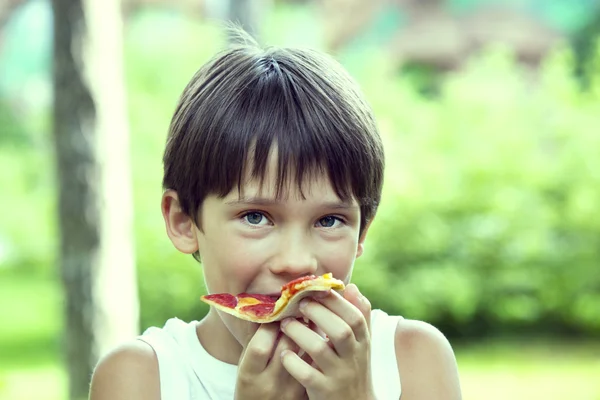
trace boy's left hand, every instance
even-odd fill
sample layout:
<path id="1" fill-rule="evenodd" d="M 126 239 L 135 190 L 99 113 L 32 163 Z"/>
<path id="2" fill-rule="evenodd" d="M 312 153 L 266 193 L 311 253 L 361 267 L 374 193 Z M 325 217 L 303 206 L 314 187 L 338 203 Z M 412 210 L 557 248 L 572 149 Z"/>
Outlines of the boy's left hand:
<path id="1" fill-rule="evenodd" d="M 283 321 L 281 325 L 282 331 L 313 359 L 313 365 L 311 365 L 292 352 L 282 352 L 282 363 L 285 369 L 300 383 L 304 386 L 311 400 L 330 400 L 373 399 L 370 363 L 370 321 L 371 305 L 354 284 L 346 286 L 343 296 L 333 290 L 325 298 L 307 300 L 305 306 L 300 311 L 329 337 L 329 343 L 313 330 L 294 319 Z"/>

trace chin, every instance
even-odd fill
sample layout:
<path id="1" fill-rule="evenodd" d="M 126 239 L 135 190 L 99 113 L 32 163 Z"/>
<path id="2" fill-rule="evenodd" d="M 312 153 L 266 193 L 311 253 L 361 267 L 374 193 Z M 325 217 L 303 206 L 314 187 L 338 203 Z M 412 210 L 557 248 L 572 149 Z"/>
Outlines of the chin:
<path id="1" fill-rule="evenodd" d="M 231 334 L 238 342 L 242 347 L 246 347 L 249 341 L 259 328 L 260 324 L 242 320 L 231 315 L 223 312 L 217 311 L 219 316 L 227 329 Z"/>

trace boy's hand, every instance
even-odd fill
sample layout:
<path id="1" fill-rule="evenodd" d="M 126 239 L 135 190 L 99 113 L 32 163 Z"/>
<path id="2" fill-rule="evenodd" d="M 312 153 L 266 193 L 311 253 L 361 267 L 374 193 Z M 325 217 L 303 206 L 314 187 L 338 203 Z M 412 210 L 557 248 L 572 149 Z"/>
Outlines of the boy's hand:
<path id="1" fill-rule="evenodd" d="M 295 352 L 285 351 L 282 356 L 283 366 L 306 390 L 310 400 L 333 400 L 370 399 L 374 398 L 371 380 L 370 359 L 370 318 L 371 306 L 368 300 L 360 294 L 356 285 L 351 284 L 346 287 L 343 297 L 333 290 L 327 297 L 317 300 L 309 300 L 302 309 L 303 315 L 309 319 L 329 337 L 329 343 L 312 330 L 296 320 L 284 320 L 281 325 L 283 332 L 313 359 L 312 365 L 299 357 Z"/>
<path id="2" fill-rule="evenodd" d="M 307 399 L 306 389 L 286 371 L 282 364 L 280 353 L 287 350 L 295 353 L 298 349 L 291 339 L 280 333 L 279 322 L 261 325 L 245 348 L 240 360 L 235 392 L 235 400 L 269 400 L 273 399 L 292 400 Z"/>

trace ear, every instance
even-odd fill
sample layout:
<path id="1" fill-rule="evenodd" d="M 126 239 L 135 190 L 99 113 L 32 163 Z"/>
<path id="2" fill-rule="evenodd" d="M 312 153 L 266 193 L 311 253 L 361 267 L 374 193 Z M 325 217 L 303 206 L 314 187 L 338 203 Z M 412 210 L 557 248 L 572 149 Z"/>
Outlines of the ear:
<path id="1" fill-rule="evenodd" d="M 183 212 L 176 192 L 172 190 L 166 190 L 162 197 L 161 206 L 162 212 L 166 227 L 167 234 L 175 247 L 184 254 L 193 254 L 198 250 L 198 246 L 195 226 L 194 222 L 190 216 Z"/>
<path id="2" fill-rule="evenodd" d="M 373 221 L 374 217 L 372 219 L 367 222 L 362 233 L 361 234 L 359 238 L 357 247 L 356 258 L 358 258 L 363 254 L 364 250 L 364 242 L 366 238 L 367 233 Z"/>

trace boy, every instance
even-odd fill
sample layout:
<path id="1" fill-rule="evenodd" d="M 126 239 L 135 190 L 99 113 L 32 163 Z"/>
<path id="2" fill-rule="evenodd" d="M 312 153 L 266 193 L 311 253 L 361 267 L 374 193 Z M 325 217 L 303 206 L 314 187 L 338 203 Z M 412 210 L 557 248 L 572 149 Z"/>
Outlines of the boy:
<path id="1" fill-rule="evenodd" d="M 362 254 L 364 241 L 380 200 L 384 165 L 383 149 L 373 116 L 358 87 L 337 62 L 315 51 L 277 48 L 262 49 L 239 31 L 245 43 L 218 54 L 198 71 L 184 90 L 172 120 L 165 151 L 162 210 L 168 236 L 179 251 L 194 255 L 202 264 L 208 293 L 255 293 L 277 295 L 282 284 L 299 277 L 329 273 L 348 284 L 343 296 L 333 291 L 321 297 L 305 301 L 301 310 L 309 325 L 293 318 L 277 323 L 257 325 L 213 309 L 200 322 L 185 323 L 177 319 L 169 320 L 163 328 L 150 328 L 136 340 L 112 351 L 99 362 L 91 382 L 91 400 L 280 399 L 379 399 L 428 400 L 455 400 L 461 397 L 455 360 L 451 347 L 441 333 L 426 323 L 390 316 L 379 310 L 372 310 L 369 302 L 350 281 L 354 260 Z"/>

